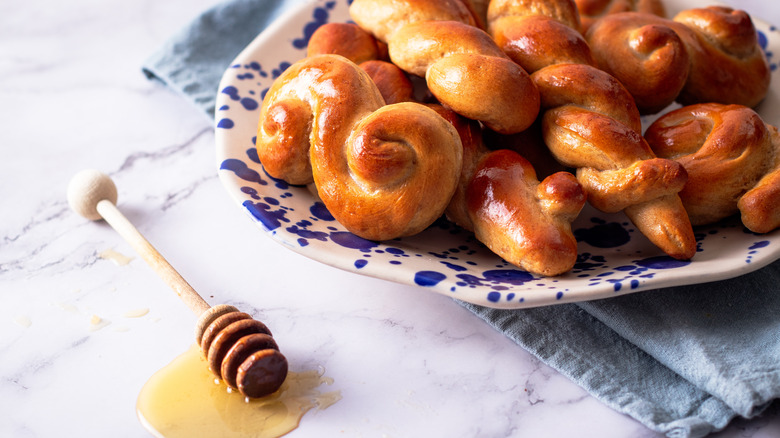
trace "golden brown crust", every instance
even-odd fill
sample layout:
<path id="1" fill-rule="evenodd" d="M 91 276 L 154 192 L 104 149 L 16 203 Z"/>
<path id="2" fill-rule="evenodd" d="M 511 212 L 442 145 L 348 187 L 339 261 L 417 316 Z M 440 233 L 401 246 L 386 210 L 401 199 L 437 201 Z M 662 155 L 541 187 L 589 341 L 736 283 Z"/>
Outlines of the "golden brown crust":
<path id="1" fill-rule="evenodd" d="M 753 232 L 760 233 L 768 233 L 780 227 L 780 208 L 778 208 L 780 197 L 780 162 L 776 161 L 772 171 L 766 174 L 754 187 L 741 197 L 738 203 L 738 207 L 741 213 L 741 219 L 744 225 Z"/>
<path id="2" fill-rule="evenodd" d="M 764 98 L 768 90 L 770 78 L 769 64 L 757 41 L 757 34 L 749 15 L 745 12 L 722 7 L 710 7 L 683 11 L 672 20 L 645 13 L 624 12 L 609 15 L 597 21 L 585 35 L 600 67 L 620 80 L 635 97 L 643 114 L 656 113 L 676 100 L 684 105 L 711 102 L 755 106 Z"/>
<path id="3" fill-rule="evenodd" d="M 391 60 L 402 69 L 412 74 L 425 77 L 431 93 L 442 103 L 463 116 L 483 122 L 488 128 L 504 133 L 516 133 L 527 129 L 537 117 L 539 108 L 538 92 L 525 71 L 509 59 L 485 32 L 475 27 L 452 21 L 428 21 L 408 24 L 395 33 L 388 43 Z"/>
<path id="4" fill-rule="evenodd" d="M 487 25 L 487 11 L 489 6 L 490 0 L 462 0 L 467 7 L 475 18 L 476 25 L 482 29 L 486 29 Z"/>
<path id="5" fill-rule="evenodd" d="M 524 68 L 530 74 L 546 66 L 562 63 L 582 63 L 596 65 L 586 42 L 580 32 L 579 16 L 575 3 L 571 0 L 558 1 L 542 0 L 492 0 L 488 10 L 488 31 L 502 50 L 514 61 Z"/>
<path id="6" fill-rule="evenodd" d="M 555 64 L 568 63 L 580 63 L 592 65 L 597 64 L 584 37 L 576 30 L 561 22 L 546 16 L 538 15 L 521 16 L 517 15 L 501 17 L 491 22 L 490 32 L 499 47 L 514 61 L 524 68 L 528 73 L 532 73 L 544 67 Z"/>
<path id="7" fill-rule="evenodd" d="M 349 8 L 350 15 L 357 25 L 369 32 L 381 41 L 388 42 L 392 35 L 407 24 L 422 21 L 456 21 L 473 26 L 477 24 L 471 10 L 460 0 L 354 0 Z"/>
<path id="8" fill-rule="evenodd" d="M 366 239 L 383 240 L 414 234 L 423 230 L 442 214 L 455 189 L 461 167 L 462 147 L 457 133 L 451 125 L 434 111 L 417 103 L 400 103 L 386 106 L 378 89 L 366 72 L 347 59 L 337 55 L 321 55 L 306 58 L 292 65 L 276 80 L 264 99 L 257 139 L 258 156 L 263 164 L 275 148 L 288 146 L 277 133 L 284 130 L 289 138 L 294 135 L 281 127 L 268 131 L 265 117 L 280 106 L 309 109 L 288 115 L 288 120 L 298 116 L 306 118 L 307 122 L 295 121 L 294 125 L 310 128 L 294 134 L 308 140 L 312 175 L 319 196 L 332 215 L 349 231 Z M 296 143 L 307 143 L 303 138 Z"/>
<path id="9" fill-rule="evenodd" d="M 584 206 L 586 196 L 580 185 L 572 174 L 565 172 L 556 173 L 539 182 L 531 164 L 520 155 L 510 150 L 501 150 L 488 153 L 480 159 L 466 192 L 466 201 L 476 237 L 505 260 L 530 272 L 548 276 L 559 275 L 568 271 L 574 266 L 577 258 L 577 243 L 571 231 L 571 223 Z"/>
<path id="10" fill-rule="evenodd" d="M 371 60 L 386 59 L 387 55 L 387 49 L 385 44 L 377 40 L 370 34 L 353 23 L 326 23 L 321 26 L 312 34 L 307 47 L 307 56 L 312 56 L 320 54 L 335 54 L 343 56 L 357 64 Z"/>
<path id="11" fill-rule="evenodd" d="M 514 16 L 544 16 L 556 20 L 573 29 L 580 31 L 580 17 L 576 5 L 573 0 L 492 0 L 489 6 L 487 15 L 489 32 L 491 26 L 503 17 Z"/>
<path id="12" fill-rule="evenodd" d="M 642 114 L 654 114 L 665 108 L 677 98 L 687 81 L 690 68 L 690 61 L 687 48 L 678 33 L 670 25 L 671 21 L 654 15 L 629 12 L 614 14 L 597 21 L 591 26 L 586 36 L 599 67 L 619 79 L 634 97 L 637 106 Z"/>
<path id="13" fill-rule="evenodd" d="M 447 218 L 461 227 L 474 232 L 477 238 L 505 260 L 527 271 L 543 275 L 559 275 L 571 269 L 577 258 L 577 244 L 571 229 L 571 223 L 577 216 L 585 203 L 585 193 L 573 175 L 566 172 L 559 172 L 539 182 L 532 164 L 516 152 L 509 150 L 490 151 L 484 146 L 480 124 L 465 118 L 440 105 L 431 105 L 437 111 L 457 129 L 463 145 L 463 165 L 458 186 L 446 211 Z"/>
<path id="14" fill-rule="evenodd" d="M 414 85 L 405 72 L 390 62 L 379 60 L 370 60 L 359 64 L 360 68 L 366 72 L 377 86 L 386 104 L 414 101 Z"/>
<path id="15" fill-rule="evenodd" d="M 650 14 L 662 17 L 666 17 L 666 10 L 661 0 L 575 0 L 580 14 L 582 32 L 586 33 L 593 24 L 600 19 L 608 15 L 623 12 L 637 12 Z"/>
<path id="16" fill-rule="evenodd" d="M 692 35 L 680 33 L 688 48 L 691 59 L 691 68 L 688 81 L 678 100 L 683 105 L 712 102 L 741 105 L 754 107 L 764 99 L 769 87 L 771 71 L 764 53 L 758 43 L 756 30 L 749 15 L 744 11 L 712 6 L 707 8 L 693 9 L 679 13 L 674 20 L 692 31 Z"/>
<path id="17" fill-rule="evenodd" d="M 691 224 L 677 194 L 686 178 L 684 168 L 674 161 L 657 159 L 640 133 L 641 127 L 638 112 L 628 91 L 613 77 L 593 67 L 581 64 L 551 65 L 531 75 L 542 97 L 544 139 L 554 156 L 565 165 L 577 168 L 577 177 L 590 197 L 594 198 L 594 206 L 613 210 L 620 207 L 644 235 L 670 256 L 680 259 L 689 259 L 696 253 L 696 244 Z M 632 177 L 627 183 L 622 178 L 628 176 Z"/>
<path id="18" fill-rule="evenodd" d="M 780 200 L 777 182 L 778 149 L 780 145 L 776 129 L 766 124 L 753 109 L 738 105 L 726 105 L 710 103 L 687 106 L 666 114 L 654 122 L 645 133 L 647 140 L 658 156 L 674 159 L 685 167 L 689 176 L 688 181 L 680 196 L 693 224 L 698 225 L 710 224 L 741 211 L 745 225 L 754 232 L 766 232 L 777 227 L 777 218 L 780 213 Z"/>

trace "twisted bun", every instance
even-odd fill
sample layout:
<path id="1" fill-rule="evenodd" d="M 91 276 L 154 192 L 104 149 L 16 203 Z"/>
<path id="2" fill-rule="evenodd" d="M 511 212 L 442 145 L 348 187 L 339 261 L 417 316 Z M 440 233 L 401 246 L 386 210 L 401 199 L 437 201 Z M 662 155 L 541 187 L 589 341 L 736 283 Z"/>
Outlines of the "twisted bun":
<path id="1" fill-rule="evenodd" d="M 578 31 L 580 30 L 580 16 L 576 6 L 573 0 L 492 0 L 488 8 L 487 18 L 489 29 L 495 23 L 505 17 L 532 16 L 544 16 L 559 22 Z"/>
<path id="2" fill-rule="evenodd" d="M 572 0 L 563 1 L 533 0 L 493 0 L 488 11 L 488 31 L 502 50 L 514 61 L 523 67 L 529 74 L 547 66 L 562 63 L 582 63 L 592 65 L 596 64 L 589 47 L 579 30 L 580 25 L 578 12 Z"/>
<path id="3" fill-rule="evenodd" d="M 513 60 L 530 74 L 549 65 L 565 63 L 582 63 L 596 66 L 596 62 L 586 41 L 582 35 L 573 28 L 552 18 L 540 15 L 529 15 L 525 16 L 505 16 L 491 21 L 489 29 L 497 45 Z"/>
<path id="4" fill-rule="evenodd" d="M 391 60 L 402 69 L 412 74 L 424 76 L 431 92 L 439 101 L 465 117 L 481 121 L 489 128 L 502 133 L 515 133 L 527 129 L 537 117 L 539 109 L 539 95 L 528 74 L 519 66 L 508 58 L 485 32 L 475 27 L 452 21 L 428 21 L 406 24 L 387 41 Z"/>
<path id="5" fill-rule="evenodd" d="M 684 168 L 674 161 L 657 158 L 641 134 L 641 124 L 638 111 L 630 94 L 614 77 L 593 67 L 579 64 L 561 64 L 547 67 L 534 73 L 532 77 L 540 91 L 544 113 L 542 120 L 543 135 L 546 143 L 556 158 L 565 165 L 577 168 L 577 178 L 584 187 L 592 206 L 607 212 L 624 211 L 640 231 L 667 254 L 678 259 L 689 259 L 696 253 L 696 243 L 690 222 L 677 193 L 682 189 L 687 177 Z"/>
<path id="6" fill-rule="evenodd" d="M 302 157 L 308 157 L 310 172 L 308 178 L 299 178 L 297 183 L 314 182 L 319 196 L 332 215 L 350 232 L 370 240 L 384 240 L 419 233 L 443 213 L 455 189 L 461 167 L 462 147 L 457 133 L 453 127 L 433 110 L 417 103 L 401 103 L 385 106 L 383 98 L 368 74 L 346 58 L 336 55 L 320 55 L 306 58 L 292 65 L 276 80 L 264 99 L 257 139 L 258 156 L 269 175 L 292 182 L 285 168 L 302 168 Z M 292 157 L 292 162 L 277 161 L 279 157 Z M 300 148 L 293 153 L 287 152 L 290 147 Z"/>
<path id="7" fill-rule="evenodd" d="M 698 225 L 710 224 L 741 211 L 745 225 L 754 232 L 767 232 L 777 227 L 780 214 L 778 175 L 777 165 L 780 152 L 780 139 L 775 128 L 766 124 L 754 110 L 743 106 L 710 103 L 687 106 L 668 113 L 656 120 L 645 133 L 648 143 L 658 156 L 674 159 L 685 167 L 689 176 L 688 181 L 680 196 L 693 224 Z"/>

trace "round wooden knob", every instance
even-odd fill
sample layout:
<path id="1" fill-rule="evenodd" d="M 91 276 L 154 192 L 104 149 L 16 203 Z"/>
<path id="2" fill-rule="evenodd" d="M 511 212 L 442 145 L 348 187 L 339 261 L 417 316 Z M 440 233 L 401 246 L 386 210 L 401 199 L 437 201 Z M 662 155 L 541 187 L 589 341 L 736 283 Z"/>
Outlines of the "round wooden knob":
<path id="1" fill-rule="evenodd" d="M 116 186 L 109 176 L 97 170 L 88 169 L 80 172 L 73 177 L 68 185 L 67 194 L 68 202 L 71 208 L 85 218 L 92 220 L 98 220 L 102 217 L 97 210 L 97 204 L 103 200 L 107 200 L 114 204 L 117 202 L 117 190 Z"/>

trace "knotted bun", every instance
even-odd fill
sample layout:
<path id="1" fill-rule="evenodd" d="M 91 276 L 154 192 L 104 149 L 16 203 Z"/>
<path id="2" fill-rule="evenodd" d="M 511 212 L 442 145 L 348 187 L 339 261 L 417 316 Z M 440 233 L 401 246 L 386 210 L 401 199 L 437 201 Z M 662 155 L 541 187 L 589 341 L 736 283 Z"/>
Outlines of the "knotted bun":
<path id="1" fill-rule="evenodd" d="M 437 100 L 463 116 L 480 121 L 490 128 L 503 133 L 515 133 L 527 129 L 538 114 L 538 94 L 525 71 L 509 59 L 486 32 L 477 27 L 472 12 L 459 0 L 436 1 L 428 0 L 355 0 L 350 7 L 350 14 L 355 22 L 380 40 L 387 42 L 391 61 L 406 72 L 425 78 L 430 91 Z"/>
<path id="2" fill-rule="evenodd" d="M 765 123 L 755 111 L 744 106 L 709 103 L 692 105 L 675 110 L 660 117 L 647 129 L 645 136 L 650 146 L 658 156 L 673 159 L 684 166 L 688 174 L 688 181 L 680 196 L 693 224 L 698 225 L 710 224 L 737 213 L 741 209 L 744 224 L 751 230 L 757 232 L 767 232 L 777 227 L 780 216 L 780 190 L 778 164 L 780 153 L 780 138 L 775 128 Z"/>
<path id="3" fill-rule="evenodd" d="M 541 92 L 543 112 L 542 125 L 544 140 L 557 160 L 567 166 L 577 168 L 577 178 L 584 187 L 591 205 L 605 212 L 623 211 L 644 235 L 670 256 L 680 259 L 689 259 L 696 253 L 696 243 L 688 216 L 677 193 L 682 189 L 687 178 L 684 168 L 672 160 L 658 159 L 642 136 L 639 113 L 630 94 L 614 77 L 591 66 L 579 64 L 560 64 L 547 67 L 534 73 L 532 78 Z"/>
<path id="4" fill-rule="evenodd" d="M 634 96 L 641 111 L 646 114 L 658 112 L 676 100 L 684 105 L 709 102 L 730 103 L 753 107 L 765 97 L 769 87 L 770 71 L 766 58 L 758 43 L 756 31 L 748 13 L 723 7 L 709 7 L 684 11 L 671 20 L 649 14 L 630 12 L 611 14 L 595 22 L 587 32 L 586 38 L 600 67 L 620 80 Z"/>
<path id="5" fill-rule="evenodd" d="M 542 16 L 550 18 L 574 29 L 580 31 L 580 17 L 574 0 L 491 0 L 488 9 L 487 17 L 489 29 L 495 23 L 505 17 L 534 16 Z"/>
<path id="6" fill-rule="evenodd" d="M 400 103 L 386 106 L 378 89 L 366 72 L 347 59 L 337 55 L 319 55 L 306 58 L 293 64 L 274 82 L 263 102 L 256 144 L 260 160 L 270 175 L 297 184 L 314 182 L 319 196 L 332 215 L 350 232 L 370 240 L 384 240 L 419 233 L 442 214 L 455 190 L 462 163 L 462 147 L 456 129 L 433 110 L 417 103 Z M 309 160 L 310 175 L 305 176 L 304 156 Z M 297 170 L 291 177 L 288 167 Z"/>

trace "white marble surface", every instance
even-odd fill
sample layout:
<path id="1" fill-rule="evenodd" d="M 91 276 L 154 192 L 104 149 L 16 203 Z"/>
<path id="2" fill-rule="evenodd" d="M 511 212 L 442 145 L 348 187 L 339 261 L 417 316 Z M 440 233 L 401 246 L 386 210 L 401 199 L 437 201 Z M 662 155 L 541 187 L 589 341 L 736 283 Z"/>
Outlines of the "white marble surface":
<path id="1" fill-rule="evenodd" d="M 64 191 L 71 176 L 83 168 L 97 168 L 113 176 L 119 188 L 119 207 L 209 302 L 231 302 L 269 324 L 295 371 L 322 367 L 344 398 L 328 409 L 307 414 L 290 437 L 408 437 L 412 436 L 483 437 L 659 437 L 629 417 L 612 411 L 445 296 L 339 271 L 289 252 L 260 232 L 230 200 L 217 179 L 212 125 L 205 116 L 165 88 L 144 79 L 140 63 L 173 32 L 216 0 L 77 0 L 0 2 L 0 141 L 2 145 L 0 197 L 3 201 L 0 235 L 0 437 L 100 436 L 147 437 L 135 414 L 136 397 L 148 378 L 191 345 L 195 317 L 106 223 L 90 223 L 68 210 Z M 760 419 L 738 420 L 716 437 L 780 437 L 780 405 L 774 404 Z M 767 20 L 780 23 L 780 7 L 768 1 L 731 1 Z M 109 248 L 134 259 L 122 267 L 98 255 Z M 136 318 L 128 315 L 147 308 L 149 313 Z M 104 321 L 96 327 L 90 322 L 94 314 Z"/>

